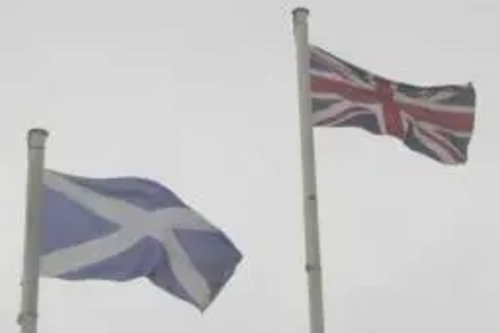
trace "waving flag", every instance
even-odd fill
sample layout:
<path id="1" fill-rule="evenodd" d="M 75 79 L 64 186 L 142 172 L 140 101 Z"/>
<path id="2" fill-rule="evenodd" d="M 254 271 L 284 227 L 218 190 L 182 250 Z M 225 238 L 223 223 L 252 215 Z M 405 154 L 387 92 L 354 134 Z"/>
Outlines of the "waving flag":
<path id="1" fill-rule="evenodd" d="M 207 308 L 230 278 L 241 259 L 240 253 L 226 236 L 178 198 L 173 192 L 161 185 L 150 180 L 134 178 L 90 179 L 48 171 L 44 174 L 44 202 L 41 221 L 42 229 L 41 275 L 69 280 L 96 279 L 118 281 L 127 281 L 135 278 L 146 277 L 157 286 L 203 310 Z"/>
<path id="2" fill-rule="evenodd" d="M 311 89 L 314 126 L 349 127 L 359 127 L 375 134 L 389 135 L 400 139 L 411 149 L 446 164 L 460 164 L 467 161 L 468 146 L 471 139 L 474 122 L 475 92 L 472 85 L 450 85 L 422 87 L 392 81 L 366 71 L 347 62 L 317 47 L 312 46 L 310 56 Z"/>

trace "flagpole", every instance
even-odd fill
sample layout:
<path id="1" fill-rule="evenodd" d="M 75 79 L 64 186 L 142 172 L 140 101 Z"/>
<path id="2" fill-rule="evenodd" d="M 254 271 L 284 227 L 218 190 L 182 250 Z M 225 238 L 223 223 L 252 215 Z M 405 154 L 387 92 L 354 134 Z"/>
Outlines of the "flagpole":
<path id="1" fill-rule="evenodd" d="M 27 194 L 25 235 L 24 252 L 23 275 L 21 283 L 22 289 L 21 311 L 18 318 L 21 333 L 37 333 L 37 327 L 38 287 L 39 273 L 40 235 L 40 220 L 42 204 L 44 162 L 45 142 L 49 133 L 43 129 L 35 128 L 29 130 L 27 139 L 28 143 L 28 151 Z"/>
<path id="2" fill-rule="evenodd" d="M 292 13 L 296 45 L 300 122 L 303 189 L 303 197 L 306 255 L 306 270 L 308 278 L 310 333 L 324 333 L 324 324 L 321 265 L 316 184 L 313 129 L 311 117 L 312 111 L 310 93 L 308 25 L 309 10 L 305 8 L 295 8 Z"/>

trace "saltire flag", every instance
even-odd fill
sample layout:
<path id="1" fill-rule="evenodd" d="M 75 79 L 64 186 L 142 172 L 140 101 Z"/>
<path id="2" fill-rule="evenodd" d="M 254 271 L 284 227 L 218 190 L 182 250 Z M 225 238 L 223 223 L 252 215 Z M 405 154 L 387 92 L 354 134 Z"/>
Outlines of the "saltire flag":
<path id="1" fill-rule="evenodd" d="M 310 70 L 313 126 L 348 127 L 358 127 L 377 135 L 388 135 L 398 138 L 410 149 L 445 164 L 462 164 L 467 161 L 469 144 L 471 139 L 474 125 L 475 103 L 475 91 L 472 84 L 459 85 L 455 84 L 423 87 L 393 81 L 371 73 L 348 62 L 316 46 L 310 46 Z"/>
<path id="2" fill-rule="evenodd" d="M 228 238 L 193 209 L 187 206 L 179 197 L 166 187 L 152 180 L 132 177 L 92 179 L 47 170 L 44 175 L 44 186 L 41 222 L 41 248 L 40 267 L 42 276 L 54 277 L 66 280 L 84 280 L 89 279 L 115 281 L 127 281 L 142 277 L 149 279 L 153 284 L 203 311 L 210 305 L 231 277 L 243 256 Z"/>

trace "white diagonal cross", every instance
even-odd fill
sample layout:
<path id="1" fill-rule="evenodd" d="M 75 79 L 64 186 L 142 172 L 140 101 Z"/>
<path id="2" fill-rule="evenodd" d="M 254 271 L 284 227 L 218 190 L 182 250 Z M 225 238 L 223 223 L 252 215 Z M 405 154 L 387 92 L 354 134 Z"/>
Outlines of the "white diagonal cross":
<path id="1" fill-rule="evenodd" d="M 200 230 L 214 232 L 220 232 L 194 211 L 186 207 L 174 207 L 148 211 L 123 201 L 101 195 L 75 183 L 56 173 L 49 171 L 45 173 L 44 182 L 46 186 L 64 195 L 69 199 L 91 211 L 104 219 L 121 226 L 120 230 L 110 235 L 70 247 L 55 251 L 41 258 L 41 273 L 46 276 L 57 276 L 105 260 L 123 252 L 145 237 L 149 236 L 159 241 L 163 246 L 169 258 L 173 273 L 184 288 L 199 306 L 206 307 L 210 299 L 210 290 L 205 280 L 196 269 L 174 233 L 174 229 Z"/>

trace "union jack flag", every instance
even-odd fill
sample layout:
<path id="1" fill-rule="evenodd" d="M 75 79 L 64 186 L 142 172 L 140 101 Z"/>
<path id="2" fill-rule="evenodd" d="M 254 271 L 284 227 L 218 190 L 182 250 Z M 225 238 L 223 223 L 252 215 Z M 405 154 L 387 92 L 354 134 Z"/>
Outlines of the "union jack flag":
<path id="1" fill-rule="evenodd" d="M 374 134 L 389 135 L 400 139 L 409 148 L 445 164 L 461 164 L 467 162 L 467 153 L 474 126 L 475 92 L 473 85 L 448 85 L 421 87 L 393 81 L 371 73 L 347 62 L 315 46 L 311 46 L 310 59 L 311 89 L 313 126 L 348 127 L 359 127 Z"/>

